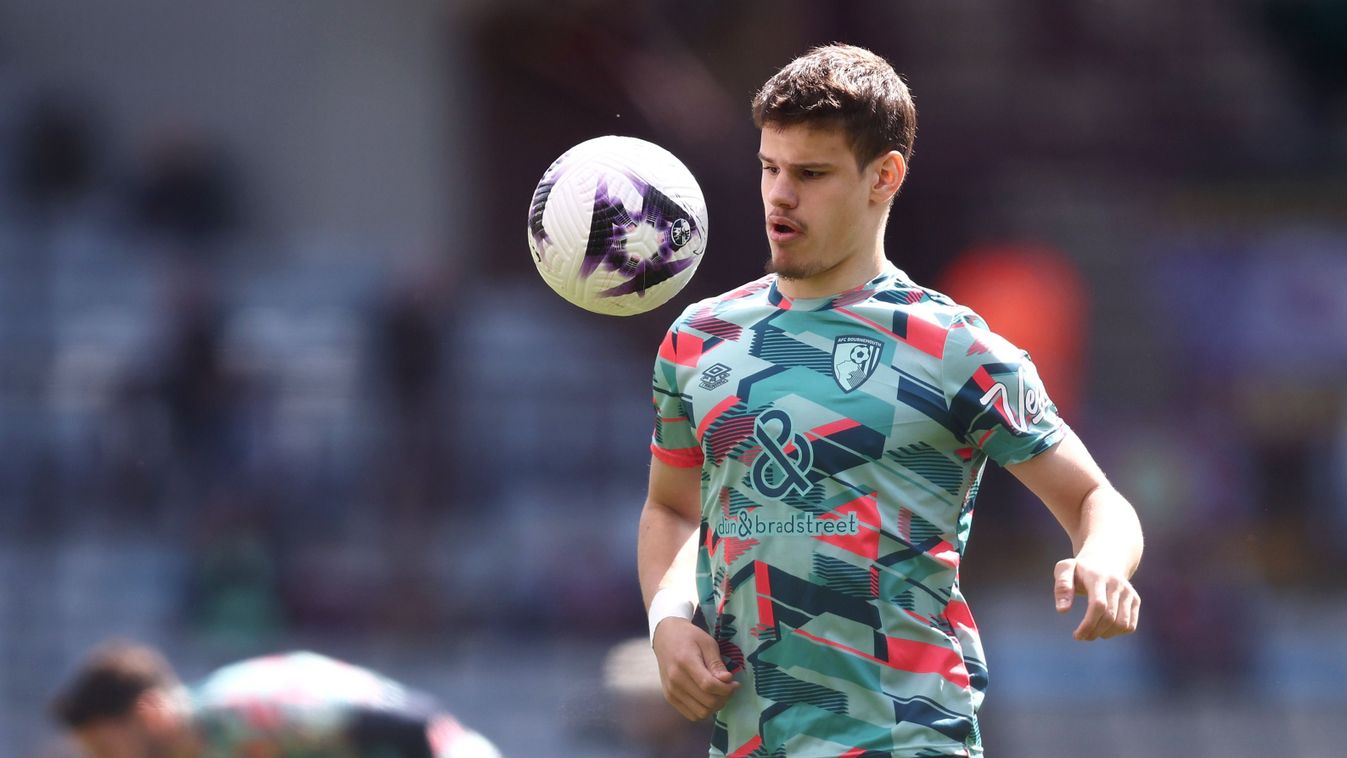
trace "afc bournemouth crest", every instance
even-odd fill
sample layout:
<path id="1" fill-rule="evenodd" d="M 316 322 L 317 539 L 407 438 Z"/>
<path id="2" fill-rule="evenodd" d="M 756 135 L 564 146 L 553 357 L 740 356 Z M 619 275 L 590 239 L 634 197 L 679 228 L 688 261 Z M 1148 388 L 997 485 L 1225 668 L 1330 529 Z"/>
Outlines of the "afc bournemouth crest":
<path id="1" fill-rule="evenodd" d="M 858 388 L 873 374 L 879 363 L 883 344 L 877 339 L 856 335 L 847 335 L 835 338 L 833 353 L 833 375 L 839 386 L 848 393 Z"/>

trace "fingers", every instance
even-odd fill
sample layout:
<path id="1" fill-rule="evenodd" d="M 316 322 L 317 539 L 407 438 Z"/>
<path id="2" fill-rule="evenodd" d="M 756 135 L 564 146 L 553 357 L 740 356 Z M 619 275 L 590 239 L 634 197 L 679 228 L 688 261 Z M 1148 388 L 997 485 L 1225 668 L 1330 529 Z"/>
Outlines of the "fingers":
<path id="1" fill-rule="evenodd" d="M 1079 640 L 1090 640 L 1097 639 L 1103 631 L 1107 629 L 1111 623 L 1112 617 L 1110 611 L 1110 593 L 1105 580 L 1097 580 L 1088 587 L 1086 613 L 1073 636 Z M 1112 605 L 1116 609 L 1116 599 Z"/>
<path id="2" fill-rule="evenodd" d="M 665 698 L 684 717 L 695 721 L 702 720 L 720 709 L 739 686 L 720 658 L 718 645 L 713 638 L 704 631 L 690 625 L 674 624 L 661 624 L 657 630 L 656 651 Z"/>
<path id="3" fill-rule="evenodd" d="M 1054 569 L 1054 592 L 1056 609 L 1060 613 L 1064 613 L 1069 610 L 1073 602 L 1075 594 L 1075 573 L 1076 561 L 1072 559 L 1065 559 L 1057 563 Z"/>
<path id="4" fill-rule="evenodd" d="M 691 721 L 699 721 L 704 719 L 714 712 L 709 706 L 701 703 L 681 692 L 666 692 L 666 699 L 680 715 Z"/>
<path id="5" fill-rule="evenodd" d="M 706 718 L 720 710 L 738 686 L 737 682 L 726 684 L 702 672 L 708 679 L 723 688 L 723 692 L 713 692 L 693 681 L 696 676 L 686 670 L 677 670 L 671 673 L 665 690 L 666 698 L 682 715 L 690 720 L 698 721 Z"/>
<path id="6" fill-rule="evenodd" d="M 1104 639 L 1131 633 L 1137 630 L 1140 602 L 1140 597 L 1130 585 L 1126 585 L 1120 589 L 1118 602 L 1119 607 L 1113 623 L 1108 629 L 1101 632 L 1099 636 Z"/>
<path id="7" fill-rule="evenodd" d="M 1117 577 L 1101 578 L 1089 585 L 1087 595 L 1088 601 L 1086 613 L 1073 635 L 1075 639 L 1085 641 L 1110 638 L 1135 631 L 1139 612 L 1140 598 L 1130 583 Z"/>
<path id="8" fill-rule="evenodd" d="M 1078 640 L 1106 639 L 1136 631 L 1139 619 L 1140 596 L 1125 575 L 1113 569 L 1101 569 L 1091 561 L 1077 558 L 1060 560 L 1054 567 L 1054 588 L 1055 604 L 1059 613 L 1069 611 L 1077 594 L 1082 594 L 1086 603 L 1085 614 L 1073 633 L 1073 637 Z"/>
<path id="9" fill-rule="evenodd" d="M 674 686 L 674 695 L 683 702 L 687 711 L 686 715 L 690 714 L 694 718 L 698 720 L 704 718 L 719 709 L 719 704 L 716 697 L 686 683 Z"/>
<path id="10" fill-rule="evenodd" d="M 703 669 L 697 673 L 698 684 L 703 691 L 718 697 L 723 698 L 718 705 L 723 704 L 739 685 L 732 680 L 732 676 L 721 659 L 718 645 L 710 635 L 703 634 L 698 640 L 698 646 L 702 657 Z"/>

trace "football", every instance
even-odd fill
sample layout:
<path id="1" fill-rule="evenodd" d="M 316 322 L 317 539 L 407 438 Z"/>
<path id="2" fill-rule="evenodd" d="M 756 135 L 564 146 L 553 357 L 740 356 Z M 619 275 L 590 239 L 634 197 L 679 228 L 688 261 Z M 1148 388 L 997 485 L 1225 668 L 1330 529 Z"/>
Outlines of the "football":
<path id="1" fill-rule="evenodd" d="M 691 172 L 669 151 L 648 141 L 622 136 L 602 136 L 580 143 L 557 158 L 546 171 L 534 192 L 528 218 L 528 240 L 534 263 L 545 282 L 564 299 L 587 310 L 606 315 L 631 315 L 649 311 L 667 302 L 688 283 L 702 259 L 707 239 L 707 213 L 703 195 Z"/>

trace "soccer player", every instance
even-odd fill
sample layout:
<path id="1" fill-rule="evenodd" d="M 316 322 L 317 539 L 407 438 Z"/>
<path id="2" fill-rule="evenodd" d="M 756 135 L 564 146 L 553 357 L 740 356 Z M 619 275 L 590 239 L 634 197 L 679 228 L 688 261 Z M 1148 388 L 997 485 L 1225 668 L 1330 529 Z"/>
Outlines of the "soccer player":
<path id="1" fill-rule="evenodd" d="M 307 651 L 252 659 L 221 668 L 190 690 L 182 686 L 170 665 L 153 648 L 114 642 L 95 650 L 53 705 L 54 714 L 93 758 L 219 758 L 243 756 L 282 758 L 500 758 L 496 750 L 487 740 L 436 709 L 430 700 L 368 670 Z"/>
<path id="2" fill-rule="evenodd" d="M 1108 482 L 1076 435 L 1059 417 L 1028 356 L 998 336 L 971 310 L 916 284 L 886 259 L 882 236 L 891 204 L 904 181 L 915 135 L 915 107 L 904 83 L 884 59 L 860 48 L 837 45 L 813 49 L 768 79 L 752 102 L 760 137 L 761 191 L 770 256 L 767 276 L 688 308 L 671 326 L 657 354 L 653 383 L 656 412 L 648 496 L 640 519 L 638 570 L 667 700 L 690 720 L 715 715 L 709 755 L 805 758 L 982 756 L 977 717 L 987 679 L 983 650 L 958 579 L 980 476 L 988 458 L 1007 468 L 1044 502 L 1072 540 L 1073 556 L 1055 564 L 1053 593 L 1060 613 L 1081 593 L 1087 607 L 1073 637 L 1089 641 L 1134 631 L 1140 598 L 1129 582 L 1143 552 L 1141 530 L 1133 508 Z M 687 540 L 695 540 L 696 601 L 707 629 L 699 627 L 670 567 Z"/>

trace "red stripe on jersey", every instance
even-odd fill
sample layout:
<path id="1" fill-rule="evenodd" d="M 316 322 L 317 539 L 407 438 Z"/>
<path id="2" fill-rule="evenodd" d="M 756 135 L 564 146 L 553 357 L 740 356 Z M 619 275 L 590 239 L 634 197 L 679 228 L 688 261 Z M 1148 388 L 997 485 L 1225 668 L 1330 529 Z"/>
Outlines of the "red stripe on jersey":
<path id="1" fill-rule="evenodd" d="M 680 365 L 695 367 L 704 350 L 704 341 L 697 336 L 684 332 L 679 335 L 676 353 L 676 362 Z"/>
<path id="2" fill-rule="evenodd" d="M 860 426 L 860 423 L 851 419 L 845 418 L 837 421 L 822 425 L 807 432 L 807 438 L 811 440 L 829 436 L 838 432 L 845 431 Z"/>
<path id="3" fill-rule="evenodd" d="M 718 418 L 729 408 L 738 403 L 740 399 L 736 396 L 730 395 L 715 406 L 702 418 L 696 429 L 696 436 L 699 442 L 703 441 L 706 430 L 713 421 Z"/>
<path id="4" fill-rule="evenodd" d="M 947 606 L 943 616 L 954 626 L 977 632 L 977 627 L 969 607 L 965 601 L 952 601 Z"/>
<path id="5" fill-rule="evenodd" d="M 915 612 L 913 611 L 904 609 L 905 613 L 910 617 L 926 626 L 931 626 L 933 622 L 931 618 Z"/>
<path id="6" fill-rule="evenodd" d="M 970 684 L 970 677 L 961 654 L 957 651 L 943 646 L 885 636 L 887 664 L 897 669 L 917 673 L 932 673 L 940 675 L 961 688 L 968 688 Z"/>
<path id="7" fill-rule="evenodd" d="M 680 365 L 695 366 L 703 353 L 703 340 L 695 335 L 685 332 L 668 331 L 659 348 L 658 355 L 661 359 Z"/>
<path id="8" fill-rule="evenodd" d="M 834 308 L 849 306 L 868 299 L 874 294 L 874 290 L 864 284 L 849 291 L 841 293 L 833 298 L 832 304 Z"/>
<path id="9" fill-rule="evenodd" d="M 667 332 L 658 349 L 658 357 L 669 362 L 676 363 L 676 355 L 674 342 L 677 333 L 671 330 Z"/>
<path id="10" fill-rule="evenodd" d="M 995 379 L 990 375 L 985 366 L 979 366 L 973 375 L 973 379 L 984 392 L 990 390 L 996 383 Z"/>
<path id="11" fill-rule="evenodd" d="M 759 748 L 762 743 L 762 737 L 759 735 L 741 746 L 731 753 L 727 758 L 745 758 Z"/>
<path id="12" fill-rule="evenodd" d="M 741 326 L 715 317 L 711 312 L 710 308 L 691 317 L 687 323 L 692 328 L 707 334 L 727 340 L 737 340 L 743 331 Z"/>
<path id="13" fill-rule="evenodd" d="M 859 758 L 864 755 L 865 749 L 859 748 L 853 748 L 840 756 L 840 758 Z"/>
<path id="14" fill-rule="evenodd" d="M 956 548 L 951 543 L 943 540 L 927 552 L 932 558 L 953 568 L 958 568 L 961 558 Z"/>
<path id="15" fill-rule="evenodd" d="M 834 310 L 863 323 L 881 332 L 937 358 L 943 357 L 945 342 L 948 335 L 948 330 L 935 323 L 911 313 L 907 315 L 907 333 L 905 337 L 898 334 L 874 321 L 844 308 L 838 308 Z"/>
<path id="16" fill-rule="evenodd" d="M 723 552 L 721 559 L 726 566 L 730 566 L 745 554 L 760 543 L 757 539 L 744 539 L 728 536 L 716 538 L 714 530 L 708 529 L 706 539 L 703 544 L 709 557 L 715 557 L 719 552 Z"/>
<path id="17" fill-rule="evenodd" d="M 856 534 L 826 535 L 818 535 L 813 538 L 836 546 L 875 561 L 878 557 L 880 521 L 875 492 L 844 504 L 817 518 L 839 520 L 855 512 L 860 528 Z"/>
<path id="18" fill-rule="evenodd" d="M 718 303 L 745 297 L 761 291 L 769 287 L 771 283 L 770 277 L 764 277 L 757 280 L 750 282 L 739 288 L 716 298 L 716 302 Z"/>
<path id="19" fill-rule="evenodd" d="M 724 547 L 723 561 L 726 566 L 731 566 L 741 557 L 746 554 L 754 547 L 761 543 L 755 539 L 749 539 L 745 540 L 732 537 L 723 537 L 720 542 Z"/>
<path id="20" fill-rule="evenodd" d="M 762 561 L 754 561 L 755 587 L 757 595 L 759 622 L 761 626 L 771 627 L 775 625 L 774 612 L 771 599 L 770 581 L 767 564 Z"/>
<path id="21" fill-rule="evenodd" d="M 888 661 L 844 644 L 809 633 L 802 629 L 795 629 L 793 632 L 815 642 L 844 651 L 859 657 L 875 662 L 887 665 L 891 665 Z"/>
<path id="22" fill-rule="evenodd" d="M 901 341 L 906 341 L 891 330 L 873 321 L 845 308 L 836 308 L 835 311 L 860 322 L 864 323 L 881 332 Z"/>
<path id="23" fill-rule="evenodd" d="M 701 447 L 695 447 L 676 449 L 665 449 L 652 441 L 651 446 L 652 454 L 662 462 L 675 467 L 682 468 L 700 467 L 704 459 Z"/>
<path id="24" fill-rule="evenodd" d="M 945 344 L 949 331 L 936 324 L 909 312 L 907 323 L 907 342 L 931 356 L 938 358 L 943 357 Z"/>
<path id="25" fill-rule="evenodd" d="M 801 629 L 795 629 L 794 633 L 821 644 L 847 652 L 858 657 L 888 666 L 895 669 L 912 673 L 927 673 L 938 674 L 958 686 L 965 688 L 970 687 L 970 678 L 963 659 L 958 651 L 938 645 L 884 636 L 884 657 L 875 656 L 841 643 L 811 634 Z"/>
<path id="26" fill-rule="evenodd" d="M 705 441 L 707 447 L 714 462 L 718 464 L 722 462 L 731 450 L 752 435 L 756 422 L 756 418 L 752 416 L 743 416 L 738 418 L 728 420 L 718 425 Z"/>

